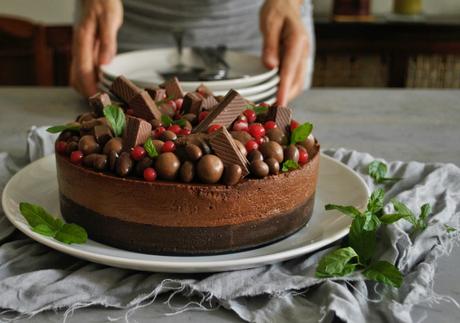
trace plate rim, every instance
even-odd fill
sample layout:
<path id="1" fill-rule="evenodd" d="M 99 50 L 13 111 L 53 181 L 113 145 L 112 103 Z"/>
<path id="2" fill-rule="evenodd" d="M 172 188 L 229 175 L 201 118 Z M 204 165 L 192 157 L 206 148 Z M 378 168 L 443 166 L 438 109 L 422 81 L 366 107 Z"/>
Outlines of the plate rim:
<path id="1" fill-rule="evenodd" d="M 6 201 L 7 197 L 7 193 L 14 178 L 23 171 L 46 158 L 50 159 L 54 158 L 54 154 L 50 154 L 35 161 L 26 166 L 18 172 L 9 180 L 4 189 L 2 195 L 2 205 L 6 216 L 13 226 L 32 239 L 46 246 L 63 253 L 82 259 L 105 265 L 122 268 L 144 270 L 155 272 L 192 273 L 203 272 L 214 272 L 234 270 L 230 268 L 251 268 L 270 263 L 280 262 L 315 251 L 336 241 L 348 234 L 349 230 L 349 225 L 328 238 L 320 240 L 310 244 L 282 251 L 251 257 L 245 257 L 237 259 L 212 260 L 213 255 L 200 257 L 211 258 L 210 260 L 193 261 L 183 262 L 179 261 L 169 262 L 167 260 L 137 259 L 128 258 L 117 256 L 96 254 L 95 252 L 84 250 L 53 240 L 52 238 L 41 235 L 32 231 L 27 224 L 16 220 L 16 216 L 11 214 Z M 368 197 L 370 193 L 369 188 L 364 180 L 356 172 L 346 165 L 331 157 L 321 153 L 321 158 L 325 158 L 352 173 L 355 178 L 363 185 Z M 154 255 L 131 252 L 135 254 L 154 256 L 169 257 L 162 255 Z M 194 258 L 194 256 L 183 256 L 189 259 Z M 118 248 L 115 248 L 123 251 L 130 252 L 130 251 Z"/>

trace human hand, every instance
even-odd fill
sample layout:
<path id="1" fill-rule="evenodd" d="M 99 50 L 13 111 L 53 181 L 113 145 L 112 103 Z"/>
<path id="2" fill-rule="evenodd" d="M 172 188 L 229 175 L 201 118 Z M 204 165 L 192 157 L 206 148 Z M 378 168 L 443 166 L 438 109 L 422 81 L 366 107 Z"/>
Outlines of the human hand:
<path id="1" fill-rule="evenodd" d="M 117 47 L 116 37 L 123 20 L 123 8 L 121 0 L 82 0 L 82 15 L 80 20 L 74 30 L 72 49 L 72 60 L 70 72 L 70 84 L 79 92 L 83 95 L 88 97 L 98 92 L 96 84 L 98 79 L 97 70 L 99 65 L 108 63 L 112 60 L 116 53 Z"/>
<path id="2" fill-rule="evenodd" d="M 277 96 L 277 104 L 284 105 L 290 100 L 301 92 L 303 88 L 307 63 L 307 58 L 309 46 L 309 40 L 301 18 L 300 9 L 303 0 L 266 0 L 261 9 L 260 16 L 260 28 L 263 35 L 263 46 L 262 59 L 265 65 L 269 68 L 280 67 L 280 81 Z"/>

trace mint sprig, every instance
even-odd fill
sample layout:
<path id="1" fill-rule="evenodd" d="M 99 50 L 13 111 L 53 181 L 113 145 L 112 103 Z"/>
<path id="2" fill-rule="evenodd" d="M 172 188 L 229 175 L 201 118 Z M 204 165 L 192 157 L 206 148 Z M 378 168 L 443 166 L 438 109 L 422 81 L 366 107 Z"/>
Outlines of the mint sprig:
<path id="1" fill-rule="evenodd" d="M 54 134 L 55 133 L 59 133 L 64 131 L 68 131 L 79 132 L 80 130 L 80 126 L 76 124 L 70 124 L 68 125 L 57 125 L 47 128 L 46 131 Z"/>
<path id="2" fill-rule="evenodd" d="M 124 112 L 123 111 L 120 107 L 114 105 L 111 105 L 107 106 L 103 109 L 103 113 L 113 130 L 116 137 L 120 137 L 122 135 L 126 125 L 126 121 Z"/>
<path id="3" fill-rule="evenodd" d="M 153 143 L 152 138 L 151 140 L 150 136 L 144 144 L 144 148 L 150 158 L 154 158 L 158 156 L 159 154 L 157 150 L 156 149 L 155 145 Z"/>
<path id="4" fill-rule="evenodd" d="M 80 244 L 87 242 L 88 236 L 86 230 L 77 224 L 65 223 L 60 219 L 54 217 L 41 207 L 36 205 L 25 202 L 21 202 L 19 206 L 20 211 L 34 232 L 47 236 L 52 237 L 57 240 L 64 243 L 69 244 L 75 243 Z"/>
<path id="5" fill-rule="evenodd" d="M 245 107 L 245 109 L 249 109 L 254 111 L 256 115 L 262 114 L 269 111 L 269 107 L 261 105 L 257 106 L 258 105 L 248 104 Z"/>
<path id="6" fill-rule="evenodd" d="M 294 144 L 305 141 L 307 138 L 311 133 L 313 129 L 313 125 L 312 124 L 307 122 L 301 125 L 300 125 L 291 132 L 290 143 Z"/>
<path id="7" fill-rule="evenodd" d="M 336 276 L 345 276 L 350 274 L 355 271 L 356 267 L 359 262 L 359 257 L 357 253 L 350 247 L 345 247 L 333 251 L 322 258 L 319 263 L 316 272 L 316 276 L 320 278 L 324 278 Z"/>
<path id="8" fill-rule="evenodd" d="M 422 205 L 420 213 L 418 217 L 404 204 L 396 199 L 392 199 L 391 201 L 398 215 L 393 215 L 393 217 L 399 216 L 401 218 L 405 219 L 413 225 L 412 232 L 411 234 L 414 234 L 418 232 L 421 232 L 426 229 L 427 225 L 428 218 L 432 211 L 431 205 L 427 203 Z"/>
<path id="9" fill-rule="evenodd" d="M 170 117 L 167 115 L 162 115 L 161 117 L 161 121 L 164 127 L 168 127 L 172 125 L 172 124 L 176 124 L 180 126 L 180 127 L 184 127 L 186 124 L 186 123 L 185 119 L 182 119 L 174 120 Z"/>
<path id="10" fill-rule="evenodd" d="M 282 172 L 289 172 L 287 171 L 298 169 L 300 167 L 298 163 L 293 160 L 289 159 L 285 161 L 282 166 Z"/>
<path id="11" fill-rule="evenodd" d="M 380 184 L 387 182 L 392 182 L 400 180 L 402 178 L 392 177 L 387 177 L 386 178 L 388 169 L 387 165 L 383 162 L 376 160 L 375 160 L 368 165 L 368 174 L 374 179 L 375 183 Z"/>
<path id="12" fill-rule="evenodd" d="M 385 261 L 377 261 L 369 266 L 363 271 L 363 275 L 369 279 L 389 285 L 395 287 L 401 287 L 403 280 L 403 275 L 394 265 L 389 262 Z"/>

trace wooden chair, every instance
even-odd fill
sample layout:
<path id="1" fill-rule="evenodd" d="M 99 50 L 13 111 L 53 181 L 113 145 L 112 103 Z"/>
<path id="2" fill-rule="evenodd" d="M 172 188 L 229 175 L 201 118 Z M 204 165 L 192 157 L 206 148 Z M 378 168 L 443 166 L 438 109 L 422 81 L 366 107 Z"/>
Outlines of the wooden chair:
<path id="1" fill-rule="evenodd" d="M 46 32 L 45 26 L 28 21 L 20 18 L 12 17 L 0 16 L 0 85 L 30 85 L 49 86 L 54 84 L 53 62 L 52 51 L 47 45 Z"/>

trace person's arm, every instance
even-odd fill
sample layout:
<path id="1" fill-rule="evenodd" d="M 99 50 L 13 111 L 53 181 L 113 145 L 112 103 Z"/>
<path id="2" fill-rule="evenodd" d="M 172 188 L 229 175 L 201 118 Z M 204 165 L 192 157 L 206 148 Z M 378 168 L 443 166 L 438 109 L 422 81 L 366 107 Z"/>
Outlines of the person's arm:
<path id="1" fill-rule="evenodd" d="M 112 60 L 116 53 L 117 45 L 116 37 L 123 20 L 123 9 L 121 0 L 81 0 L 82 12 L 81 16 L 74 29 L 72 49 L 72 60 L 70 74 L 70 82 L 73 87 L 84 96 L 91 96 L 97 92 L 97 69 L 99 65 L 108 63 Z"/>
<path id="2" fill-rule="evenodd" d="M 302 91 L 307 65 L 307 58 L 309 42 L 308 36 L 302 21 L 301 10 L 302 0 L 266 0 L 260 12 L 260 26 L 263 37 L 263 45 L 262 58 L 265 65 L 269 68 L 280 67 L 280 82 L 277 97 L 277 103 L 280 105 L 286 105 L 288 101 L 294 97 Z"/>

